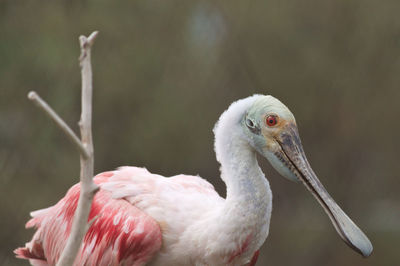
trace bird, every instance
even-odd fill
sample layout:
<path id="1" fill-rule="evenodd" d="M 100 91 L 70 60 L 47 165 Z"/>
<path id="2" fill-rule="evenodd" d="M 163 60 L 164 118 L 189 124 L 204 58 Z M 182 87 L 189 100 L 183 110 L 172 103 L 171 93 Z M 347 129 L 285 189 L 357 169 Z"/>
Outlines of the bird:
<path id="1" fill-rule="evenodd" d="M 220 164 L 221 178 L 226 185 L 226 198 L 221 197 L 210 183 L 199 176 L 185 175 L 166 177 L 151 173 L 145 168 L 124 166 L 112 171 L 100 173 L 94 177 L 94 182 L 101 188 L 94 198 L 88 220 L 93 221 L 88 229 L 75 261 L 73 265 L 149 265 L 153 266 L 192 265 L 207 265 L 252 266 L 256 264 L 260 248 L 268 237 L 272 206 L 272 194 L 269 183 L 258 163 L 258 158 L 266 158 L 280 175 L 296 182 L 303 183 L 324 209 L 336 230 L 345 243 L 366 258 L 372 253 L 373 247 L 368 238 L 342 210 L 328 193 L 317 177 L 307 160 L 301 143 L 295 118 L 289 109 L 274 96 L 258 94 L 233 102 L 220 117 L 213 130 L 215 137 L 214 147 L 217 160 Z M 35 227 L 36 231 L 31 241 L 13 251 L 18 258 L 28 259 L 32 265 L 54 265 L 59 258 L 70 232 L 73 218 L 80 192 L 80 184 L 75 184 L 58 203 L 48 208 L 32 212 L 32 218 L 26 224 L 26 228 Z"/>

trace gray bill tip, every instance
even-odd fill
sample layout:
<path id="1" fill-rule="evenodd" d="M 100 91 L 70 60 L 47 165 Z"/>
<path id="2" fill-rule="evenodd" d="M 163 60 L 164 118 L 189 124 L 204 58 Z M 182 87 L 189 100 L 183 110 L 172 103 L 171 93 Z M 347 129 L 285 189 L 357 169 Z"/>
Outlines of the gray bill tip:
<path id="1" fill-rule="evenodd" d="M 361 236 L 357 236 L 351 240 L 350 241 L 353 246 L 351 247 L 359 253 L 365 258 L 369 257 L 372 253 L 373 251 L 373 247 L 371 243 L 367 237 L 363 234 Z"/>
<path id="2" fill-rule="evenodd" d="M 354 222 L 340 209 L 340 207 L 335 204 L 333 208 L 334 219 L 335 219 L 339 228 L 336 228 L 343 239 L 349 246 L 359 253 L 364 257 L 368 257 L 372 254 L 373 248 L 372 244 L 368 238 Z"/>
<path id="3" fill-rule="evenodd" d="M 358 228 L 359 232 L 349 238 L 349 242 L 350 242 L 353 249 L 359 253 L 365 258 L 369 257 L 372 253 L 373 251 L 373 247 L 370 241 L 365 235 L 366 234 L 362 233 Z"/>
<path id="4" fill-rule="evenodd" d="M 360 249 L 360 251 L 361 255 L 365 258 L 369 257 L 372 253 L 373 251 L 373 247 L 370 241 L 368 239 L 368 242 L 364 244 L 366 245 Z"/>

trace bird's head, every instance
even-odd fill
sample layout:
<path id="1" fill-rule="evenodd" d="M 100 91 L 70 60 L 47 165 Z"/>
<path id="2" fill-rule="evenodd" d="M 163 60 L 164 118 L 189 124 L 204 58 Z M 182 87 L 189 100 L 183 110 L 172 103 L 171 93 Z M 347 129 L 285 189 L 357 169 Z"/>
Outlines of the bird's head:
<path id="1" fill-rule="evenodd" d="M 283 176 L 291 180 L 302 182 L 322 206 L 328 215 L 341 238 L 352 248 L 361 254 L 365 257 L 369 256 L 372 252 L 372 246 L 369 240 L 364 234 L 342 210 L 330 196 L 315 174 L 307 160 L 300 139 L 295 119 L 293 115 L 287 107 L 277 99 L 271 96 L 258 96 L 246 111 L 242 119 L 241 124 L 245 136 L 252 147 L 260 154 L 267 159 L 276 170 Z"/>

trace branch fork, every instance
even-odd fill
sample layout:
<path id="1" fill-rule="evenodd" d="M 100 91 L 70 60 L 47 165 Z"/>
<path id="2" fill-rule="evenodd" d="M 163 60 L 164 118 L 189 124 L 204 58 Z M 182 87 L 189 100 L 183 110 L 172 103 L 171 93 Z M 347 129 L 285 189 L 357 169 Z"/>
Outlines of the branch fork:
<path id="1" fill-rule="evenodd" d="M 88 222 L 88 218 L 94 196 L 99 188 L 93 181 L 94 155 L 93 150 L 92 129 L 92 89 L 91 48 L 99 32 L 95 30 L 89 37 L 81 36 L 79 38 L 81 53 L 79 59 L 81 69 L 82 85 L 82 108 L 81 117 L 78 123 L 80 128 L 81 138 L 80 140 L 73 131 L 60 117 L 36 92 L 32 91 L 28 93 L 28 98 L 48 115 L 65 134 L 80 153 L 80 182 L 81 186 L 80 195 L 77 208 L 74 217 L 71 231 L 64 249 L 56 265 L 59 266 L 68 266 L 73 265 L 82 242 L 83 238 L 91 224 L 94 222 L 97 217 Z"/>

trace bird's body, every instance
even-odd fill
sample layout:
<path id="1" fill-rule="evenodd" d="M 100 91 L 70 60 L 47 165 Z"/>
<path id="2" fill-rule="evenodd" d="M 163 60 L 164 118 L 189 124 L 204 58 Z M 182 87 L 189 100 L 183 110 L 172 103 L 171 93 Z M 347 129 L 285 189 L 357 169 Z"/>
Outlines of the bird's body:
<path id="1" fill-rule="evenodd" d="M 171 177 L 165 177 L 150 173 L 145 168 L 127 167 L 97 175 L 93 180 L 101 187 L 94 199 L 89 219 L 93 221 L 86 235 L 74 265 L 197 265 L 233 265 L 255 265 L 259 250 L 268 235 L 272 204 L 272 194 L 267 180 L 257 163 L 256 152 L 262 153 L 280 173 L 291 179 L 310 178 L 310 169 L 298 167 L 298 161 L 288 160 L 294 156 L 301 159 L 302 152 L 297 133 L 293 131 L 294 119 L 287 107 L 271 96 L 256 95 L 236 102 L 222 115 L 214 130 L 217 160 L 221 163 L 221 176 L 227 187 L 227 199 L 220 197 L 211 184 L 197 176 L 179 175 Z M 27 223 L 27 227 L 36 227 L 37 230 L 32 240 L 26 246 L 15 251 L 18 257 L 29 259 L 33 265 L 54 265 L 59 257 L 69 234 L 79 194 L 79 183 L 70 189 L 64 198 L 52 207 L 31 213 L 33 218 Z M 365 241 L 355 225 L 348 222 L 337 205 L 333 205 L 328 194 L 320 191 L 311 176 L 312 181 L 303 181 L 309 190 L 316 193 L 333 222 L 338 221 L 335 226 L 345 241 L 360 249 L 363 254 L 372 251 L 357 247 Z M 260 112 L 267 126 L 261 127 L 257 121 Z M 278 114 L 280 117 L 282 130 L 276 126 Z M 272 138 L 278 139 L 282 152 Z M 293 144 L 289 138 L 293 134 Z"/>
<path id="2" fill-rule="evenodd" d="M 150 173 L 146 169 L 134 167 L 123 167 L 118 170 L 97 175 L 94 179 L 101 189 L 94 198 L 89 220 L 94 219 L 81 248 L 76 265 L 143 265 L 147 263 L 155 265 L 245 265 L 242 258 L 245 253 L 253 253 L 247 255 L 249 263 L 255 251 L 250 250 L 249 244 L 252 236 L 243 237 L 243 233 L 248 232 L 251 225 L 244 222 L 233 228 L 236 241 L 226 242 L 227 232 L 215 232 L 211 234 L 212 229 L 203 227 L 204 222 L 208 219 L 218 219 L 216 215 L 223 206 L 225 200 L 218 195 L 211 184 L 197 176 L 180 175 L 168 178 Z M 35 249 L 20 249 L 21 255 L 28 257 L 36 257 L 36 261 L 30 261 L 42 265 L 44 260 L 50 265 L 54 265 L 60 255 L 71 227 L 73 214 L 75 210 L 79 195 L 79 183 L 70 189 L 64 198 L 52 207 L 32 213 L 33 217 L 28 223 L 28 227 L 37 227 L 38 229 L 29 247 L 35 247 Z M 209 258 L 202 253 L 206 245 L 210 251 Z"/>

